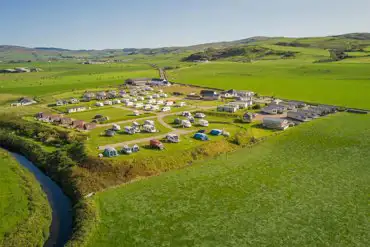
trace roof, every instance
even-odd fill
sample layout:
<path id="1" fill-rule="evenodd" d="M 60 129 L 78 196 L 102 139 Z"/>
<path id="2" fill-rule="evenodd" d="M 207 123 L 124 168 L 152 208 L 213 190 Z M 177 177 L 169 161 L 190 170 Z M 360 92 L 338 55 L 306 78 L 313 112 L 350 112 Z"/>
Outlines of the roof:
<path id="1" fill-rule="evenodd" d="M 201 90 L 200 93 L 201 94 L 203 95 L 208 94 L 216 95 L 218 93 L 214 90 Z"/>
<path id="2" fill-rule="evenodd" d="M 270 122 L 281 123 L 287 120 L 284 119 L 276 118 L 264 117 L 266 118 L 263 118 L 264 123 L 266 121 Z"/>

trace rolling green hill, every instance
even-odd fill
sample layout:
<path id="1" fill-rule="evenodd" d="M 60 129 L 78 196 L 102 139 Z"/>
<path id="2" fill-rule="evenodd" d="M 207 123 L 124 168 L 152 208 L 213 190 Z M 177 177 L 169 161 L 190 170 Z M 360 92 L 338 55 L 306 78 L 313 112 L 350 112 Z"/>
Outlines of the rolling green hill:
<path id="1" fill-rule="evenodd" d="M 293 44 L 293 46 L 307 47 L 324 49 L 345 48 L 349 46 L 364 47 L 370 46 L 370 33 L 353 33 L 349 34 L 325 37 L 303 38 L 268 37 L 254 37 L 233 41 L 221 42 L 202 44 L 184 47 L 165 47 L 152 49 L 148 48 L 139 49 L 133 48 L 116 49 L 94 50 L 72 50 L 57 48 L 47 48 L 45 47 L 31 48 L 7 45 L 0 45 L 0 61 L 39 61 L 56 60 L 97 59 L 110 60 L 127 58 L 131 56 L 140 54 L 145 55 L 168 54 L 174 54 L 192 51 L 201 51 L 208 48 L 223 48 L 243 45 L 278 44 Z"/>

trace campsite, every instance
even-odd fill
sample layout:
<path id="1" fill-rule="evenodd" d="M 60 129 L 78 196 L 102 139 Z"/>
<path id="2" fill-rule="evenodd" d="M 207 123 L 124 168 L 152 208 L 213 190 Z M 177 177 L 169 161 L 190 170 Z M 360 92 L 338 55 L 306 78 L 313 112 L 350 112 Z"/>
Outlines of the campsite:
<path id="1" fill-rule="evenodd" d="M 368 165 L 369 112 L 370 108 L 369 59 L 370 39 L 354 39 L 349 36 L 315 38 L 270 38 L 262 40 L 183 47 L 125 51 L 121 49 L 74 51 L 43 52 L 36 60 L 16 61 L 11 53 L 7 51 L 0 68 L 7 71 L 0 74 L 1 85 L 0 100 L 0 136 L 1 146 L 21 153 L 59 184 L 63 191 L 73 202 L 73 233 L 66 246 L 199 246 L 203 245 L 216 246 L 266 245 L 283 246 L 295 245 L 364 246 L 369 238 L 366 220 L 366 190 L 369 178 Z M 359 52 L 347 51 L 348 58 L 333 61 L 331 50 L 337 44 L 360 46 Z M 21 213 L 9 221 L 15 225 L 27 215 L 25 193 L 21 189 L 5 187 L 20 195 L 17 207 Z M 5 171 L 13 184 L 25 184 L 9 171 Z M 41 68 L 34 72 L 12 72 L 13 68 Z M 46 209 L 40 227 L 50 224 Z M 35 188 L 36 201 L 43 202 L 42 195 Z M 8 197 L 3 207 L 13 204 Z M 4 227 L 0 225 L 0 246 Z M 5 165 L 9 156 L 1 154 Z"/>

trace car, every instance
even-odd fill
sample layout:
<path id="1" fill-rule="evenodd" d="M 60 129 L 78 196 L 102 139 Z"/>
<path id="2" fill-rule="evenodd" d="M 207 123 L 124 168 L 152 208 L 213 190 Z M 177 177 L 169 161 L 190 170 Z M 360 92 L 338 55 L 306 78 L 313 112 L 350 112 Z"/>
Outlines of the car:
<path id="1" fill-rule="evenodd" d="M 197 112 L 194 117 L 197 118 L 204 118 L 207 116 L 203 113 Z"/>
<path id="2" fill-rule="evenodd" d="M 127 145 L 124 145 L 121 150 L 122 153 L 127 154 L 131 154 L 132 152 L 132 148 Z"/>

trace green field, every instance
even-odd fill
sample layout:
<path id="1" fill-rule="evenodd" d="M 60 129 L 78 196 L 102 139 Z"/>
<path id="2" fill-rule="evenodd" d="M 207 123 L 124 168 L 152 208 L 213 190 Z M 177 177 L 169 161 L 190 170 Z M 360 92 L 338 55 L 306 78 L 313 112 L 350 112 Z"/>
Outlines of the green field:
<path id="1" fill-rule="evenodd" d="M 351 63 L 347 62 L 335 63 L 321 63 L 315 64 L 311 61 L 299 60 L 274 60 L 272 61 L 258 61 L 254 63 L 213 62 L 192 67 L 169 71 L 168 74 L 172 81 L 178 82 L 224 89 L 239 89 L 252 90 L 260 94 L 319 103 L 334 104 L 345 106 L 370 109 L 370 88 L 369 63 Z"/>
<path id="2" fill-rule="evenodd" d="M 124 80 L 131 77 L 158 77 L 158 72 L 145 64 L 115 64 L 93 65 L 84 65 L 76 63 L 72 62 L 40 63 L 32 63 L 32 66 L 43 68 L 42 72 L 27 73 L 19 74 L 0 74 L 1 88 L 2 93 L 22 94 L 32 96 L 38 96 L 60 92 L 71 91 L 81 89 L 115 86 L 123 84 Z M 26 66 L 31 66 L 28 64 L 16 64 L 17 67 Z M 8 67 L 14 67 L 14 65 L 8 65 Z"/>
<path id="3" fill-rule="evenodd" d="M 158 132 L 152 133 L 148 133 L 142 132 L 131 135 L 124 133 L 124 126 L 132 126 L 132 122 L 121 124 L 121 131 L 118 131 L 116 135 L 112 137 L 108 137 L 104 135 L 104 130 L 111 128 L 111 126 L 105 127 L 100 127 L 93 130 L 89 132 L 89 139 L 86 143 L 87 147 L 91 150 L 95 150 L 99 146 L 118 143 L 132 140 L 144 138 L 153 136 L 160 135 L 170 132 L 171 130 L 162 125 L 153 119 L 155 123 L 155 126 Z M 136 121 L 140 124 L 143 124 L 144 122 L 142 119 L 141 121 Z"/>
<path id="4" fill-rule="evenodd" d="M 113 107 L 102 107 L 104 108 L 100 108 L 77 113 L 68 114 L 68 117 L 91 122 L 95 115 L 100 114 L 104 116 L 108 116 L 109 118 L 108 122 L 122 121 L 144 117 L 154 116 L 154 114 L 146 113 L 139 116 L 137 116 L 133 115 L 133 111 L 134 109 L 130 111 L 124 109 Z"/>
<path id="5" fill-rule="evenodd" d="M 370 116 L 339 114 L 308 123 L 289 130 L 251 148 L 247 148 L 183 170 L 171 172 L 100 193 L 95 197 L 100 213 L 100 223 L 87 246 L 267 246 L 367 246 L 370 235 L 370 227 L 368 219 L 368 199 L 370 175 L 369 165 L 370 133 Z"/>
<path id="6" fill-rule="evenodd" d="M 0 246 L 42 246 L 47 239 L 49 234 L 49 226 L 51 223 L 51 210 L 45 195 L 35 178 L 26 170 L 20 166 L 10 154 L 0 148 L 0 175 L 1 173 L 0 185 Z"/>

